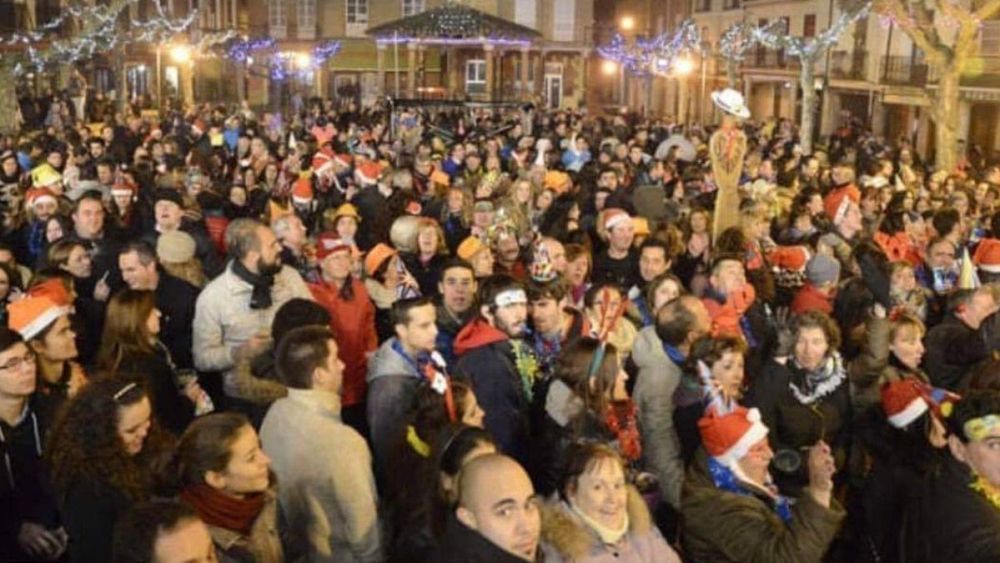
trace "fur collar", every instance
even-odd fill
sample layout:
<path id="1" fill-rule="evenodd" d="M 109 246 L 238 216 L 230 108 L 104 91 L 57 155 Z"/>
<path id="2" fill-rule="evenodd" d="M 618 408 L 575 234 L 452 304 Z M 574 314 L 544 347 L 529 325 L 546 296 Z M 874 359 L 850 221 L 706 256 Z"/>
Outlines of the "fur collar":
<path id="1" fill-rule="evenodd" d="M 556 550 L 566 560 L 580 560 L 585 558 L 595 549 L 601 547 L 599 537 L 585 525 L 562 501 L 556 500 L 545 505 L 542 510 L 542 540 Z M 629 517 L 629 529 L 624 539 L 630 536 L 641 536 L 650 532 L 652 524 L 650 513 L 644 500 L 633 485 L 628 485 L 626 509 Z"/>

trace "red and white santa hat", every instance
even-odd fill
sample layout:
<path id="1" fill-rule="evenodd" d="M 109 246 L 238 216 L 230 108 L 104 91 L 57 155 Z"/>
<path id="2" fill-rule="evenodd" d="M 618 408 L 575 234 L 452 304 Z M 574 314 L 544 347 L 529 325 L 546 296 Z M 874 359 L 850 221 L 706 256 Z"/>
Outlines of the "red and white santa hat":
<path id="1" fill-rule="evenodd" d="M 613 208 L 604 212 L 604 223 L 605 229 L 609 231 L 619 225 L 631 222 L 632 218 L 627 212 L 621 209 Z"/>
<path id="2" fill-rule="evenodd" d="M 708 454 L 727 467 L 732 467 L 739 460 L 746 456 L 753 446 L 768 435 L 769 430 L 762 420 L 757 408 L 748 409 L 738 406 L 727 414 L 718 414 L 714 408 L 710 408 L 704 417 L 699 420 L 698 425 L 703 444 Z"/>
<path id="3" fill-rule="evenodd" d="M 352 246 L 338 236 L 335 232 L 325 232 L 318 235 L 316 241 L 316 255 L 318 260 L 322 261 L 328 256 L 339 251 L 352 251 Z"/>
<path id="4" fill-rule="evenodd" d="M 850 185 L 831 191 L 824 199 L 824 210 L 834 225 L 838 224 L 844 217 L 850 208 L 851 203 L 860 204 L 860 194 L 856 187 Z"/>
<path id="5" fill-rule="evenodd" d="M 356 168 L 356 173 L 359 182 L 363 185 L 373 185 L 377 183 L 380 177 L 382 170 L 381 166 L 377 163 L 372 161 L 367 161 Z"/>
<path id="6" fill-rule="evenodd" d="M 1000 239 L 990 238 L 982 240 L 977 247 L 973 260 L 977 267 L 984 272 L 991 273 L 1000 273 Z"/>
<path id="7" fill-rule="evenodd" d="M 911 378 L 889 381 L 881 389 L 881 404 L 889 423 L 896 428 L 904 428 L 930 409 L 917 381 Z"/>
<path id="8" fill-rule="evenodd" d="M 314 196 L 312 182 L 311 178 L 307 176 L 303 176 L 298 179 L 293 186 L 292 195 L 292 199 L 294 203 L 307 204 L 313 200 Z"/>
<path id="9" fill-rule="evenodd" d="M 353 157 L 349 154 L 334 154 L 334 163 L 345 168 L 350 167 L 353 162 Z"/>
<path id="10" fill-rule="evenodd" d="M 115 182 L 111 189 L 111 194 L 114 195 L 126 196 L 134 197 L 138 190 L 138 187 L 127 180 L 123 178 Z"/>
<path id="11" fill-rule="evenodd" d="M 312 160 L 312 167 L 315 173 L 320 174 L 324 172 L 333 165 L 334 155 L 330 149 L 324 147 L 315 153 Z"/>
<path id="12" fill-rule="evenodd" d="M 32 208 L 35 204 L 49 201 L 47 202 L 57 203 L 57 198 L 54 192 L 47 187 L 35 187 L 30 189 L 26 192 L 25 199 L 28 208 Z"/>
<path id="13" fill-rule="evenodd" d="M 47 296 L 28 296 L 10 303 L 7 307 L 9 328 L 18 332 L 26 340 L 30 340 L 39 334 L 61 316 L 68 313 L 68 309 L 57 304 Z"/>

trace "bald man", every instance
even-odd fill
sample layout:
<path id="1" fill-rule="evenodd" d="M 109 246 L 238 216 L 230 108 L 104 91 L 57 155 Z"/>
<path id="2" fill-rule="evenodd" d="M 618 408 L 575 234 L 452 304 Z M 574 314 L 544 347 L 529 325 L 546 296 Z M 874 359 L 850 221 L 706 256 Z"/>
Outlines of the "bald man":
<path id="1" fill-rule="evenodd" d="M 522 467 L 511 458 L 498 454 L 488 454 L 468 462 L 463 468 L 459 477 L 458 505 L 440 547 L 439 562 L 444 563 L 517 563 L 535 560 L 538 548 L 541 524 L 538 502 L 531 481 Z"/>

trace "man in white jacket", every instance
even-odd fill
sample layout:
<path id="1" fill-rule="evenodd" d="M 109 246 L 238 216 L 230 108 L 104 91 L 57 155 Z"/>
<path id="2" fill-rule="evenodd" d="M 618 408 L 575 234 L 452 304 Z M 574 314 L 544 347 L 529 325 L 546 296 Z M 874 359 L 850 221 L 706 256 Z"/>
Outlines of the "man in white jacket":
<path id="1" fill-rule="evenodd" d="M 277 400 L 270 408 L 263 422 L 260 434 L 264 450 L 270 458 L 279 483 L 279 503 L 292 535 L 292 551 L 305 551 L 308 562 L 362 563 L 383 561 L 383 554 L 377 509 L 378 499 L 371 467 L 372 459 L 365 439 L 353 429 L 342 422 L 340 397 L 344 366 L 338 357 L 338 346 L 327 327 L 310 326 L 295 328 L 283 338 L 277 350 L 277 373 L 288 389 L 288 397 Z"/>
<path id="2" fill-rule="evenodd" d="M 200 371 L 224 373 L 224 391 L 229 398 L 243 399 L 236 392 L 232 377 L 235 360 L 242 355 L 253 357 L 270 347 L 270 327 L 276 312 L 284 303 L 294 298 L 312 299 L 311 293 L 299 274 L 292 268 L 282 265 L 280 257 L 281 246 L 271 229 L 253 219 L 237 219 L 228 226 L 226 232 L 226 244 L 233 259 L 223 272 L 208 284 L 198 297 L 193 325 L 193 352 L 195 367 Z"/>

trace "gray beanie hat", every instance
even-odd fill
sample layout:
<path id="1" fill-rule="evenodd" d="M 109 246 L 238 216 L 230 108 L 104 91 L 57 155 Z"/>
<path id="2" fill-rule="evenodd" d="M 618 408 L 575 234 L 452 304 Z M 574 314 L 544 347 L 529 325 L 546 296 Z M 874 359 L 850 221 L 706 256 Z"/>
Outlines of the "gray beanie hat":
<path id="1" fill-rule="evenodd" d="M 817 254 L 810 259 L 805 268 L 806 277 L 810 283 L 816 286 L 821 286 L 829 282 L 838 282 L 841 267 L 839 261 L 825 254 Z"/>

